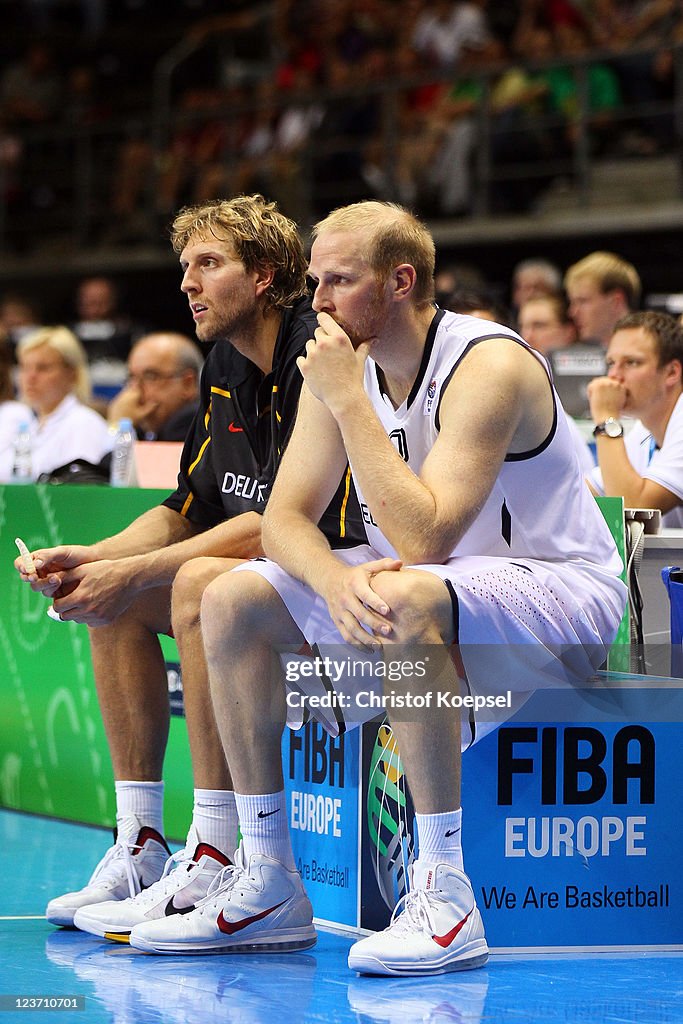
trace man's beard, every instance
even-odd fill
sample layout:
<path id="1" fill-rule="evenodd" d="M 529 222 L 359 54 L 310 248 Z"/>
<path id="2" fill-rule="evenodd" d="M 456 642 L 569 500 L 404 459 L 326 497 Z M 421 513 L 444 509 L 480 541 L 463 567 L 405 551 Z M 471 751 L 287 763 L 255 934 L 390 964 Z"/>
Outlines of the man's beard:
<path id="1" fill-rule="evenodd" d="M 234 309 L 221 316 L 215 315 L 213 322 L 205 325 L 197 324 L 196 335 L 200 342 L 207 345 L 222 341 L 231 342 L 235 337 L 243 339 L 254 335 L 257 317 L 261 314 L 251 306 L 250 308 Z"/>
<path id="2" fill-rule="evenodd" d="M 339 326 L 348 336 L 354 350 L 362 343 L 377 336 L 380 326 L 385 320 L 385 312 L 383 308 L 384 298 L 383 287 L 378 284 L 374 296 L 369 299 L 365 307 L 358 317 L 353 325 L 338 317 L 334 317 Z"/>

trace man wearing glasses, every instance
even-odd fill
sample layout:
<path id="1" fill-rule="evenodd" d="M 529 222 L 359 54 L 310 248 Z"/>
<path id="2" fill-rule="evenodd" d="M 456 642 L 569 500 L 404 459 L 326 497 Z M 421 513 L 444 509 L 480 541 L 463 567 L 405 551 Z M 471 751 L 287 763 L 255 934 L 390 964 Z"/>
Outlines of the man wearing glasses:
<path id="1" fill-rule="evenodd" d="M 128 358 L 128 377 L 126 385 L 108 406 L 107 419 L 116 426 L 121 418 L 130 418 L 140 439 L 150 441 L 184 441 L 198 408 L 199 394 L 199 379 L 204 360 L 201 351 L 188 337 L 178 333 L 152 333 L 141 338 L 133 347 Z"/>

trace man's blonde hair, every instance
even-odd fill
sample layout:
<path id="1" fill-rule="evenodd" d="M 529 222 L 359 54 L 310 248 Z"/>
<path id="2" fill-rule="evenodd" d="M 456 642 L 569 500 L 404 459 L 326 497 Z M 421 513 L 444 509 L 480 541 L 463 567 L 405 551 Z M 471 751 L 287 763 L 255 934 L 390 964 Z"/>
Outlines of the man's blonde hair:
<path id="1" fill-rule="evenodd" d="M 265 295 L 267 307 L 283 309 L 290 306 L 306 292 L 306 271 L 307 265 L 302 243 L 295 222 L 283 215 L 274 202 L 269 202 L 260 194 L 236 196 L 228 200 L 217 200 L 183 209 L 176 215 L 171 228 L 171 239 L 174 251 L 179 254 L 194 238 L 207 239 L 213 238 L 231 245 L 235 255 L 248 271 L 271 270 L 275 276 Z"/>
<path id="2" fill-rule="evenodd" d="M 379 280 L 386 280 L 397 265 L 407 263 L 414 267 L 417 276 L 413 296 L 416 305 L 424 306 L 434 302 L 435 244 L 429 231 L 411 212 L 396 204 L 371 200 L 360 202 L 336 209 L 312 228 L 312 236 L 314 240 L 324 233 L 339 232 L 354 232 L 365 242 L 366 248 L 362 254 Z"/>
<path id="3" fill-rule="evenodd" d="M 615 254 L 607 251 L 596 251 L 569 267 L 565 273 L 564 284 L 567 289 L 580 278 L 587 278 L 594 282 L 602 294 L 618 289 L 623 292 L 630 311 L 638 308 L 641 291 L 641 280 L 635 267 Z"/>
<path id="4" fill-rule="evenodd" d="M 25 353 L 41 346 L 45 346 L 57 352 L 61 357 L 65 365 L 75 370 L 75 383 L 73 392 L 80 401 L 87 404 L 92 396 L 91 379 L 85 349 L 75 334 L 65 326 L 45 326 L 24 336 L 18 343 L 16 351 L 18 359 Z"/>

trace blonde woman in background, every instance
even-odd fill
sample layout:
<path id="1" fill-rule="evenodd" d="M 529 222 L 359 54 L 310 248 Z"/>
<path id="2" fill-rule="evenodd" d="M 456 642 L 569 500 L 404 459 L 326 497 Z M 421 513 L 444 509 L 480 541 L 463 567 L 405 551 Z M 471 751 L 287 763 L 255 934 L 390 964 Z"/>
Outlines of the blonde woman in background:
<path id="1" fill-rule="evenodd" d="M 10 346 L 0 339 L 0 484 L 11 480 L 13 465 L 14 440 L 20 427 L 25 424 L 31 427 L 34 421 L 33 413 L 29 408 L 14 399 L 14 391 L 12 379 L 12 362 Z"/>
<path id="2" fill-rule="evenodd" d="M 86 404 L 92 395 L 85 351 L 75 335 L 65 326 L 42 328 L 24 337 L 17 346 L 20 397 L 35 413 L 33 436 L 33 478 L 80 458 L 96 464 L 111 450 L 113 441 L 105 419 Z"/>

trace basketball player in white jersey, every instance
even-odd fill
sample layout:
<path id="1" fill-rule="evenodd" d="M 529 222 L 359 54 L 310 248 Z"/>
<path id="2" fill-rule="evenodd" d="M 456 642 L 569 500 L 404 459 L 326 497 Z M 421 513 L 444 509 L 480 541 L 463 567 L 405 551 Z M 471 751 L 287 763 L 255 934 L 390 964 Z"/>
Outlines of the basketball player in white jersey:
<path id="1" fill-rule="evenodd" d="M 319 326 L 299 363 L 305 382 L 295 428 L 264 521 L 265 560 L 251 562 L 209 584 L 202 603 L 203 632 L 217 721 L 234 780 L 243 841 L 234 868 L 196 911 L 133 928 L 131 945 L 159 953 L 304 948 L 315 943 L 311 906 L 295 868 L 288 830 L 281 761 L 281 738 L 287 711 L 284 680 L 273 669 L 275 651 L 314 647 L 355 658 L 404 659 L 429 647 L 428 676 L 409 679 L 413 692 L 460 691 L 455 663 L 471 690 L 485 694 L 583 682 L 603 662 L 626 603 L 620 563 L 612 538 L 585 484 L 545 364 L 514 332 L 503 326 L 435 309 L 433 301 L 434 244 L 428 232 L 408 211 L 386 203 L 366 202 L 337 210 L 315 227 L 310 267 Z M 460 750 L 472 740 L 457 711 L 442 709 L 406 716 L 389 713 L 416 808 L 420 855 L 412 867 L 411 889 L 388 929 L 353 944 L 349 966 L 362 973 L 429 974 L 481 966 L 489 953 L 461 850 Z M 346 552 L 332 550 L 317 525 L 348 455 L 364 511 L 369 544 Z M 334 680 L 352 722 L 354 685 L 368 689 L 367 676 Z"/>

